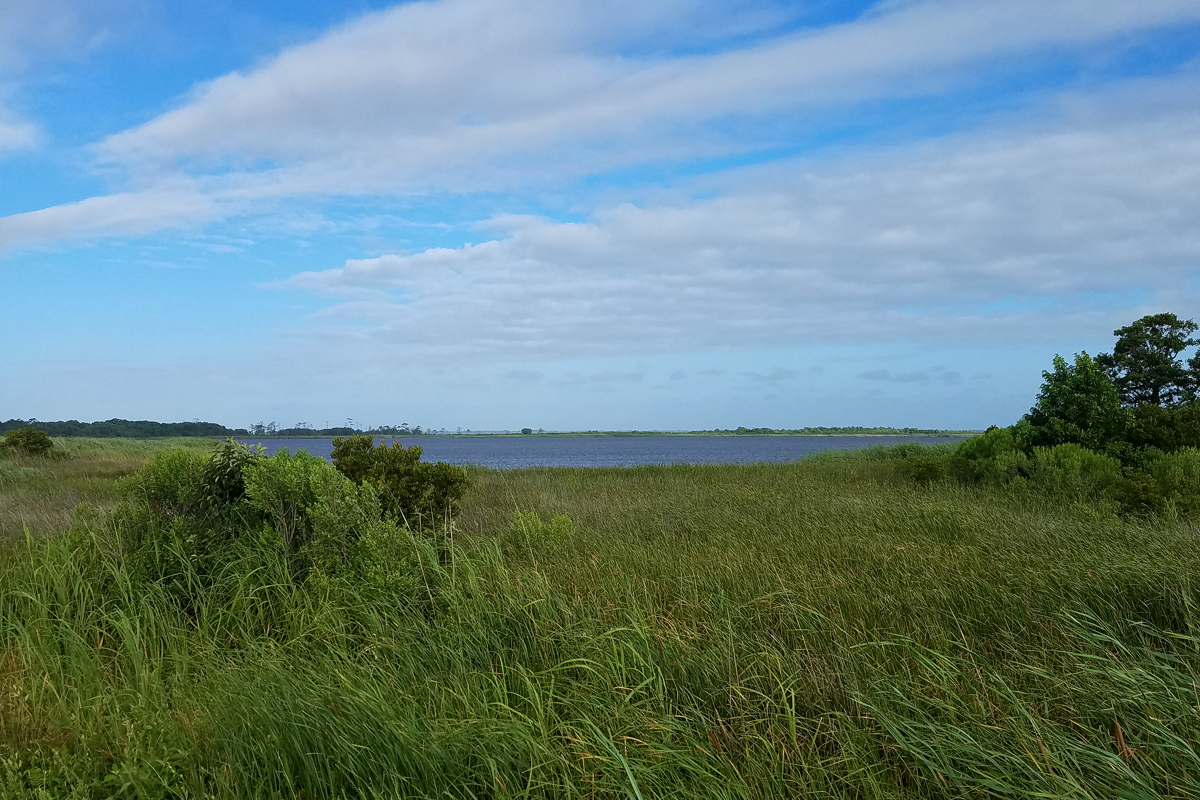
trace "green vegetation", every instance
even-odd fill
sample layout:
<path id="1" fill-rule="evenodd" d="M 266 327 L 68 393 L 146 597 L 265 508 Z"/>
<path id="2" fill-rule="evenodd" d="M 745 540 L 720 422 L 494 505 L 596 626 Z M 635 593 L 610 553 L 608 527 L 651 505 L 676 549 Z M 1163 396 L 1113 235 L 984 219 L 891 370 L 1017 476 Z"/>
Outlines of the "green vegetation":
<path id="1" fill-rule="evenodd" d="M 215 423 L 201 422 L 167 423 L 115 419 L 102 422 L 84 423 L 75 421 L 51 422 L 13 419 L 0 423 L 0 433 L 31 426 L 57 437 L 94 437 L 147 439 L 169 437 L 201 437 L 211 439 L 234 437 L 262 439 L 283 438 L 323 438 L 356 436 L 395 437 L 502 435 L 518 435 L 508 432 L 448 432 L 407 425 L 393 426 L 384 425 L 362 430 L 346 426 L 319 428 L 299 424 L 290 428 L 281 428 L 274 423 L 253 425 L 245 429 L 232 429 Z M 741 435 L 814 436 L 960 436 L 971 435 L 979 431 L 853 426 L 849 427 L 811 427 L 792 429 L 753 428 L 719 429 L 708 431 L 606 431 L 547 432 L 542 429 L 521 428 L 520 435 L 569 436 L 718 436 Z"/>
<path id="2" fill-rule="evenodd" d="M 1034 406 L 1018 423 L 1007 428 L 992 428 L 936 463 L 923 467 L 931 474 L 945 473 L 967 482 L 982 482 L 1054 493 L 1072 499 L 1112 505 L 1126 513 L 1196 514 L 1200 508 L 1200 354 L 1183 363 L 1182 352 L 1198 343 L 1187 337 L 1198 328 L 1195 323 L 1169 314 L 1150 315 L 1114 332 L 1118 339 L 1114 352 L 1093 358 L 1085 352 L 1076 354 L 1072 363 L 1056 355 L 1052 371 L 1043 372 L 1044 382 Z"/>
<path id="3" fill-rule="evenodd" d="M 1058 358 L 1027 418 L 962 443 L 825 453 L 792 464 L 474 471 L 442 485 L 415 448 L 377 447 L 367 438 L 341 441 L 334 465 L 302 453 L 266 456 L 233 443 L 178 449 L 140 443 L 61 439 L 62 459 L 8 454 L 0 463 L 0 499 L 25 509 L 66 503 L 46 487 L 75 481 L 76 513 L 56 531 L 9 538 L 0 554 L 0 797 L 71 798 L 711 797 L 974 798 L 1200 797 L 1200 607 L 1196 602 L 1199 463 L 1189 392 L 1159 387 L 1160 406 L 1142 402 L 1112 374 L 1135 374 L 1138 362 Z M 72 464 L 105 476 L 81 480 Z"/>
<path id="4" fill-rule="evenodd" d="M 418 530 L 446 521 L 457 511 L 457 505 L 469 485 L 464 469 L 441 462 L 431 463 L 421 461 L 422 448 L 416 444 L 406 448 L 398 442 L 376 446 L 371 436 L 353 436 L 333 439 L 332 461 L 337 470 L 359 486 L 369 485 L 378 498 L 382 512 Z"/>
<path id="5" fill-rule="evenodd" d="M 881 436 L 926 437 L 960 436 L 971 435 L 979 431 L 974 431 L 914 428 L 844 426 L 842 427 L 809 427 L 794 429 L 749 428 L 741 427 L 731 430 L 715 430 L 710 433 L 717 435 L 776 435 L 799 436 Z"/>
<path id="6" fill-rule="evenodd" d="M 7 451 L 19 456 L 34 457 L 48 457 L 53 449 L 53 441 L 45 432 L 30 426 L 8 431 L 0 441 L 0 451 Z"/>
<path id="7" fill-rule="evenodd" d="M 111 509 L 117 501 L 116 479 L 132 474 L 142 467 L 153 454 L 175 448 L 208 451 L 215 445 L 211 440 L 185 439 L 163 439 L 149 442 L 119 439 L 90 439 L 68 438 L 54 440 L 55 457 L 24 456 L 4 449 L 0 454 L 0 542 L 21 536 L 26 529 L 35 534 L 44 534 L 63 530 L 72 522 L 74 508 L 82 502 L 88 502 L 104 512 Z"/>
<path id="8" fill-rule="evenodd" d="M 1176 516 L 1122 517 L 1068 486 L 966 483 L 948 473 L 956 448 L 907 446 L 820 456 L 793 464 L 475 471 L 455 524 L 416 531 L 383 512 L 372 482 L 355 483 L 324 462 L 298 454 L 261 458 L 235 448 L 180 451 L 138 444 L 136 451 L 84 449 L 30 469 L 154 457 L 144 470 L 120 482 L 122 501 L 114 506 L 110 482 L 91 484 L 88 503 L 58 535 L 11 539 L 0 561 L 0 796 L 21 797 L 794 797 L 1184 797 L 1200 793 L 1200 720 L 1194 706 L 1200 647 L 1192 586 L 1200 568 L 1194 528 Z M 1039 474 L 1092 475 L 1060 452 Z M 14 479 L 27 487 L 49 480 L 41 474 Z"/>

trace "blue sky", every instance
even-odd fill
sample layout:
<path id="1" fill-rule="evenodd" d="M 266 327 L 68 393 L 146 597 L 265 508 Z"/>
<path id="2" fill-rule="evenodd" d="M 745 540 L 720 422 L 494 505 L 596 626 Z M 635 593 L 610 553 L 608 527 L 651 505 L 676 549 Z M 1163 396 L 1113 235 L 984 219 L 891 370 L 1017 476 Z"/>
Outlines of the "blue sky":
<path id="1" fill-rule="evenodd" d="M 427 2 L 161 2 L 157 0 L 7 0 L 0 24 L 0 417 L 204 419 L 231 424 L 344 421 L 474 429 L 689 428 L 876 424 L 958 428 L 1010 423 L 1028 408 L 1053 354 L 1109 349 L 1112 329 L 1155 310 L 1200 317 L 1200 0 L 886 0 L 882 2 L 434 0 Z"/>

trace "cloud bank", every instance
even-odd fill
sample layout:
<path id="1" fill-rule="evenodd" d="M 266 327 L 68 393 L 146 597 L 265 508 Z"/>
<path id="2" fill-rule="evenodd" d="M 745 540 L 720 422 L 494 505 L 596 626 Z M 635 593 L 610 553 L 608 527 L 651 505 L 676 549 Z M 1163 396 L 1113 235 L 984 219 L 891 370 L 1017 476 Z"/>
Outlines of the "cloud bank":
<path id="1" fill-rule="evenodd" d="M 382 351 L 391 346 L 489 355 L 648 352 L 869 341 L 1041 336 L 1079 325 L 1108 325 L 1107 311 L 1170 296 L 1176 303 L 1200 266 L 1200 234 L 1193 211 L 1200 206 L 1200 113 L 1166 111 L 1131 122 L 1119 121 L 959 137 L 816 165 L 802 158 L 722 176 L 716 197 L 677 196 L 638 206 L 623 203 L 598 210 L 588 222 L 566 223 L 528 216 L 499 217 L 487 223 L 499 236 L 467 246 L 349 261 L 341 268 L 295 275 L 287 285 L 338 300 L 324 315 L 330 331 L 345 319 L 362 338 L 364 321 Z"/>

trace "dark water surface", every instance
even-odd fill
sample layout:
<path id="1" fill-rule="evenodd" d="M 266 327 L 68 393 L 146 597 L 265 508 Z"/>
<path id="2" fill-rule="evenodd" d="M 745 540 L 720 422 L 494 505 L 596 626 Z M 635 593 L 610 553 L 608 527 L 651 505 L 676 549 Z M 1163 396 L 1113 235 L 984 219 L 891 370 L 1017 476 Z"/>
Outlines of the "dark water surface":
<path id="1" fill-rule="evenodd" d="M 548 466 L 579 467 L 627 466 L 651 464 L 780 462 L 791 461 L 821 450 L 843 450 L 913 441 L 928 444 L 960 441 L 962 437 L 714 436 L 480 436 L 454 437 L 404 437 L 382 439 L 389 443 L 400 440 L 406 447 L 416 443 L 423 449 L 423 460 L 478 465 L 504 469 Z M 332 450 L 332 439 L 269 439 L 261 441 L 269 454 L 285 447 L 293 451 L 302 450 L 328 458 Z M 254 439 L 243 439 L 250 444 L 259 443 Z"/>

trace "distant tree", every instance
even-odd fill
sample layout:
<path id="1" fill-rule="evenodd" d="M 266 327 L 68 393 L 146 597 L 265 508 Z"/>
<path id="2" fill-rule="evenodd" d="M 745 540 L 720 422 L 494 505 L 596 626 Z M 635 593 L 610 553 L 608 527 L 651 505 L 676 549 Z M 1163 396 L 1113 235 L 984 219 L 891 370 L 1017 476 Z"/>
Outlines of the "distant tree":
<path id="1" fill-rule="evenodd" d="M 530 435 L 533 433 L 533 429 L 528 427 L 526 427 L 521 429 L 521 433 L 524 435 Z"/>
<path id="2" fill-rule="evenodd" d="M 1181 352 L 1198 343 L 1192 336 L 1200 327 L 1193 320 L 1181 320 L 1172 312 L 1144 316 L 1130 325 L 1114 330 L 1118 340 L 1112 353 L 1098 355 L 1096 361 L 1113 380 L 1124 403 L 1129 406 L 1147 403 L 1162 407 L 1171 407 L 1194 397 L 1200 372 L 1200 352 L 1185 365 L 1180 358 Z"/>
<path id="3" fill-rule="evenodd" d="M 1044 446 L 1074 443 L 1099 452 L 1126 439 L 1132 420 L 1132 414 L 1123 404 L 1116 385 L 1098 362 L 1085 352 L 1076 354 L 1072 365 L 1059 355 L 1054 356 L 1054 371 L 1043 372 L 1044 381 L 1035 405 L 1025 417 L 1032 430 L 1032 444 Z"/>

